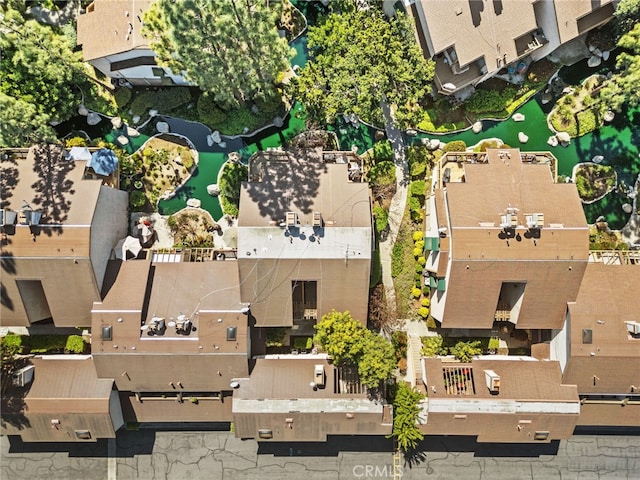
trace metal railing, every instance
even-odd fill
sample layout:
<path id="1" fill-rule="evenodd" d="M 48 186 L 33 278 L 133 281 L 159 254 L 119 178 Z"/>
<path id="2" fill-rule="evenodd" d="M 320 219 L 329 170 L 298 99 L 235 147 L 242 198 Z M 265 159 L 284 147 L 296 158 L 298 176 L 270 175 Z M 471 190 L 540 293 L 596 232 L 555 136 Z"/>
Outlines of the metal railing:
<path id="1" fill-rule="evenodd" d="M 640 250 L 591 250 L 589 253 L 589 262 L 599 263 L 603 263 L 607 265 L 640 265 Z"/>

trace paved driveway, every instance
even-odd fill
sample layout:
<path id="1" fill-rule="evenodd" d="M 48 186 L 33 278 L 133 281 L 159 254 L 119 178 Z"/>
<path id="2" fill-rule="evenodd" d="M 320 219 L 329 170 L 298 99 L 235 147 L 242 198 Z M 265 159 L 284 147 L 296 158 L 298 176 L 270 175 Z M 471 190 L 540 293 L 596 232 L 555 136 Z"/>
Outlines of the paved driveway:
<path id="1" fill-rule="evenodd" d="M 255 442 L 238 440 L 226 432 L 125 432 L 118 434 L 115 458 L 109 459 L 109 442 L 103 441 L 93 445 L 67 446 L 58 444 L 32 445 L 1 438 L 1 480 L 28 479 L 58 480 L 129 479 L 199 479 L 248 480 L 252 479 L 303 480 L 344 480 L 393 478 L 392 456 L 389 452 L 390 444 L 387 439 L 374 437 L 344 437 L 331 440 L 326 444 L 266 444 L 258 446 Z M 404 467 L 404 479 L 472 480 L 480 479 L 521 480 L 547 480 L 640 479 L 640 436 L 579 435 L 570 440 L 548 445 L 482 445 L 467 438 L 453 437 L 432 437 L 425 443 L 422 458 L 414 459 L 415 465 Z"/>

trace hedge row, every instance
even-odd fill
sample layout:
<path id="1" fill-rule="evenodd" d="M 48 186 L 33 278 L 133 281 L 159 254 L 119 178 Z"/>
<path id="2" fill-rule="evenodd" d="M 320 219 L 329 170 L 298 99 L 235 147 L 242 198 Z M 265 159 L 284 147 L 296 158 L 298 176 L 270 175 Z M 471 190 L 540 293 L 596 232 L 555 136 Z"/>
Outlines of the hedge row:
<path id="1" fill-rule="evenodd" d="M 88 345 L 79 335 L 17 335 L 9 333 L 4 337 L 3 342 L 8 345 L 18 347 L 18 353 L 30 353 L 34 354 L 51 353 L 82 353 L 87 349 Z"/>

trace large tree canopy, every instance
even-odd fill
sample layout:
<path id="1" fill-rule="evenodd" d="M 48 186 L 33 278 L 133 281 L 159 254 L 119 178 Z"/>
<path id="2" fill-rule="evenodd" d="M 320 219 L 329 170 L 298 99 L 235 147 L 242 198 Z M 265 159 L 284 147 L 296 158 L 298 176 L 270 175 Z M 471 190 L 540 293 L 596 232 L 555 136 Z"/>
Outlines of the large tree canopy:
<path id="1" fill-rule="evenodd" d="M 609 79 L 600 91 L 600 98 L 606 103 L 607 107 L 615 110 L 620 111 L 625 104 L 634 107 L 640 104 L 640 24 L 636 24 L 632 30 L 622 36 L 618 42 L 618 46 L 622 48 L 622 52 L 618 54 L 616 65 L 619 71 Z"/>
<path id="2" fill-rule="evenodd" d="M 80 52 L 74 52 L 73 40 L 51 27 L 23 17 L 22 13 L 5 4 L 0 21 L 0 49 L 3 53 L 0 57 L 0 69 L 2 73 L 2 79 L 0 83 L 1 123 L 0 146 L 23 146 L 33 142 L 48 140 L 52 137 L 53 131 L 47 123 L 51 120 L 65 120 L 77 109 L 81 94 L 77 84 L 86 81 L 85 69 Z"/>
<path id="3" fill-rule="evenodd" d="M 633 29 L 636 24 L 640 22 L 640 0 L 620 0 L 614 13 L 615 18 L 614 25 L 617 35 L 621 36 Z"/>
<path id="4" fill-rule="evenodd" d="M 381 99 L 385 98 L 389 103 L 397 105 L 396 118 L 403 121 L 409 111 L 428 93 L 434 73 L 433 62 L 425 60 L 416 42 L 412 25 L 406 17 L 399 13 L 397 18 L 386 19 L 378 9 L 372 8 L 366 11 L 354 11 L 329 14 L 319 26 L 309 28 L 308 45 L 311 59 L 292 83 L 292 94 L 302 102 L 313 119 L 322 122 L 333 119 L 338 113 L 355 113 L 364 119 L 380 124 L 382 120 Z"/>
<path id="5" fill-rule="evenodd" d="M 358 367 L 358 373 L 363 384 L 372 388 L 379 386 L 380 382 L 389 378 L 396 365 L 393 348 L 388 340 L 368 329 L 352 318 L 349 312 L 340 312 L 332 311 L 322 317 L 321 321 L 316 325 L 316 341 L 333 359 L 336 364 L 350 364 Z"/>
<path id="6" fill-rule="evenodd" d="M 284 38 L 280 38 L 276 25 L 281 9 L 281 3 L 261 0 L 185 0 L 178 2 L 167 0 L 159 0 L 145 13 L 143 34 L 150 39 L 150 46 L 156 53 L 159 63 L 177 73 L 183 72 L 189 80 L 213 95 L 216 102 L 226 106 L 232 106 L 257 97 L 267 97 L 272 93 L 277 76 L 287 68 L 289 59 L 293 53 Z"/>

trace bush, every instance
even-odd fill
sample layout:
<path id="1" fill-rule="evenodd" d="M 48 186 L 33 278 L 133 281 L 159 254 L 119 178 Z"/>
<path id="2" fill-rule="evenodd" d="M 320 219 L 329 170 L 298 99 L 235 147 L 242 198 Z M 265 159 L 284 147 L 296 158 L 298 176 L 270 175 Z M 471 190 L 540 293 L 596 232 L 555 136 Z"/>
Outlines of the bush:
<path id="1" fill-rule="evenodd" d="M 446 347 L 443 346 L 443 338 L 439 335 L 435 335 L 437 336 L 422 337 L 422 355 L 426 357 L 434 357 L 438 355 L 446 355 L 447 351 Z"/>
<path id="2" fill-rule="evenodd" d="M 455 141 L 448 142 L 444 147 L 442 150 L 446 153 L 447 152 L 462 152 L 466 151 L 466 147 L 467 147 L 465 142 L 461 140 L 453 140 Z"/>
<path id="3" fill-rule="evenodd" d="M 85 349 L 85 343 L 82 337 L 78 335 L 70 335 L 67 339 L 65 347 L 65 351 L 71 353 L 83 353 Z"/>
<path id="4" fill-rule="evenodd" d="M 414 247 L 413 251 L 413 255 L 416 259 L 422 255 L 423 251 L 424 250 L 417 247 Z"/>
<path id="5" fill-rule="evenodd" d="M 407 348 L 408 340 L 406 332 L 401 330 L 397 330 L 393 332 L 391 339 L 397 361 L 402 358 L 406 358 L 407 354 Z"/>
<path id="6" fill-rule="evenodd" d="M 375 219 L 375 224 L 376 232 L 379 233 L 383 232 L 387 229 L 388 225 L 388 213 L 385 209 L 378 205 L 373 207 L 373 215 Z"/>
<path id="7" fill-rule="evenodd" d="M 147 201 L 145 194 L 141 191 L 137 190 L 133 190 L 130 194 L 129 202 L 132 209 L 136 209 L 144 207 Z"/>
<path id="8" fill-rule="evenodd" d="M 400 242 L 396 242 L 392 248 L 391 259 L 392 264 L 391 269 L 391 274 L 394 279 L 403 271 L 403 247 Z"/>
<path id="9" fill-rule="evenodd" d="M 399 369 L 401 373 L 406 372 L 407 368 L 407 359 L 405 358 L 401 358 L 398 362 L 398 369 Z"/>
<path id="10" fill-rule="evenodd" d="M 310 350 L 313 346 L 313 341 L 312 337 L 294 337 L 293 347 L 298 350 Z"/>
<path id="11" fill-rule="evenodd" d="M 75 136 L 65 140 L 65 145 L 68 149 L 69 148 L 76 146 L 84 147 L 87 146 L 87 140 L 84 138 L 79 136 Z"/>
<path id="12" fill-rule="evenodd" d="M 412 235 L 412 238 L 414 242 L 422 241 L 424 237 L 424 233 L 420 230 L 416 231 L 414 231 Z"/>
<path id="13" fill-rule="evenodd" d="M 425 242 L 423 240 L 419 240 L 414 242 L 414 248 L 421 250 L 419 251 L 424 251 Z"/>
<path id="14" fill-rule="evenodd" d="M 22 349 L 23 344 L 21 336 L 9 333 L 2 339 L 2 343 L 8 347 L 15 348 L 18 353 L 20 353 Z"/>
<path id="15" fill-rule="evenodd" d="M 380 161 L 372 166 L 369 173 L 369 182 L 373 185 L 390 185 L 395 183 L 395 164 L 390 161 Z"/>
<path id="16" fill-rule="evenodd" d="M 204 93 L 198 98 L 197 107 L 198 114 L 201 122 L 210 126 L 211 127 L 215 127 L 226 120 L 228 114 L 218 106 L 211 95 Z"/>
<path id="17" fill-rule="evenodd" d="M 466 111 L 478 114 L 487 113 L 496 113 L 500 114 L 504 112 L 509 105 L 513 102 L 518 94 L 518 91 L 512 87 L 507 87 L 500 91 L 496 90 L 486 90 L 478 89 L 465 103 Z"/>
<path id="18" fill-rule="evenodd" d="M 426 264 L 426 258 L 424 256 L 420 256 L 419 258 L 418 256 L 417 263 L 422 267 L 424 267 Z"/>
<path id="19" fill-rule="evenodd" d="M 420 298 L 421 294 L 422 294 L 421 289 L 416 287 L 413 287 L 411 291 L 412 297 L 416 299 Z"/>
<path id="20" fill-rule="evenodd" d="M 186 104 L 191 100 L 191 93 L 188 87 L 171 87 L 162 89 L 147 90 L 137 93 L 131 103 L 130 109 L 133 115 L 144 115 L 152 108 L 157 110 L 161 113 L 170 113 L 173 109 Z"/>
<path id="21" fill-rule="evenodd" d="M 66 346 L 67 339 L 67 335 L 34 335 L 30 336 L 24 336 L 22 340 L 24 345 L 30 347 L 30 353 L 35 354 L 53 352 L 63 352 Z"/>
<path id="22" fill-rule="evenodd" d="M 272 94 L 265 97 L 255 97 L 255 103 L 259 110 L 259 112 L 275 116 L 279 111 L 283 109 L 282 97 L 276 94 Z"/>
<path id="23" fill-rule="evenodd" d="M 393 159 L 393 148 L 391 142 L 388 140 L 384 140 L 374 144 L 373 151 L 373 156 L 376 162 L 385 161 L 389 161 Z"/>
<path id="24" fill-rule="evenodd" d="M 220 197 L 222 208 L 224 213 L 233 216 L 237 216 L 239 212 L 239 201 L 241 185 L 242 181 L 246 181 L 248 177 L 248 171 L 247 167 L 240 163 L 232 162 L 228 162 L 224 165 L 219 184 L 220 190 Z"/>
<path id="25" fill-rule="evenodd" d="M 455 358 L 462 362 L 469 362 L 473 356 L 479 355 L 483 351 L 480 347 L 481 342 L 478 340 L 474 341 L 470 341 L 466 342 L 462 341 L 457 342 L 454 346 L 450 348 L 450 352 L 455 356 Z"/>
<path id="26" fill-rule="evenodd" d="M 426 319 L 428 317 L 429 313 L 429 308 L 423 306 L 418 309 L 418 314 L 422 319 Z"/>
<path id="27" fill-rule="evenodd" d="M 266 329 L 265 347 L 279 347 L 283 346 L 283 342 L 286 335 L 286 329 L 282 327 L 271 327 Z"/>
<path id="28" fill-rule="evenodd" d="M 421 301 L 421 305 L 425 307 L 429 307 L 430 305 L 430 298 L 423 298 Z"/>
<path id="29" fill-rule="evenodd" d="M 411 182 L 410 187 L 410 194 L 414 196 L 420 197 L 424 197 L 425 195 L 425 182 L 422 180 L 417 180 L 419 181 L 415 181 Z"/>
<path id="30" fill-rule="evenodd" d="M 488 347 L 489 350 L 497 350 L 499 347 L 499 338 L 495 337 L 491 337 L 489 340 Z"/>
<path id="31" fill-rule="evenodd" d="M 114 98 L 117 105 L 119 109 L 123 109 L 130 101 L 132 97 L 132 89 L 126 88 L 119 88 L 115 90 L 114 94 Z"/>
<path id="32" fill-rule="evenodd" d="M 412 146 L 407 149 L 407 156 L 410 169 L 410 173 L 413 178 L 423 178 L 427 168 L 428 160 L 431 155 L 424 146 L 415 145 L 417 146 Z"/>

